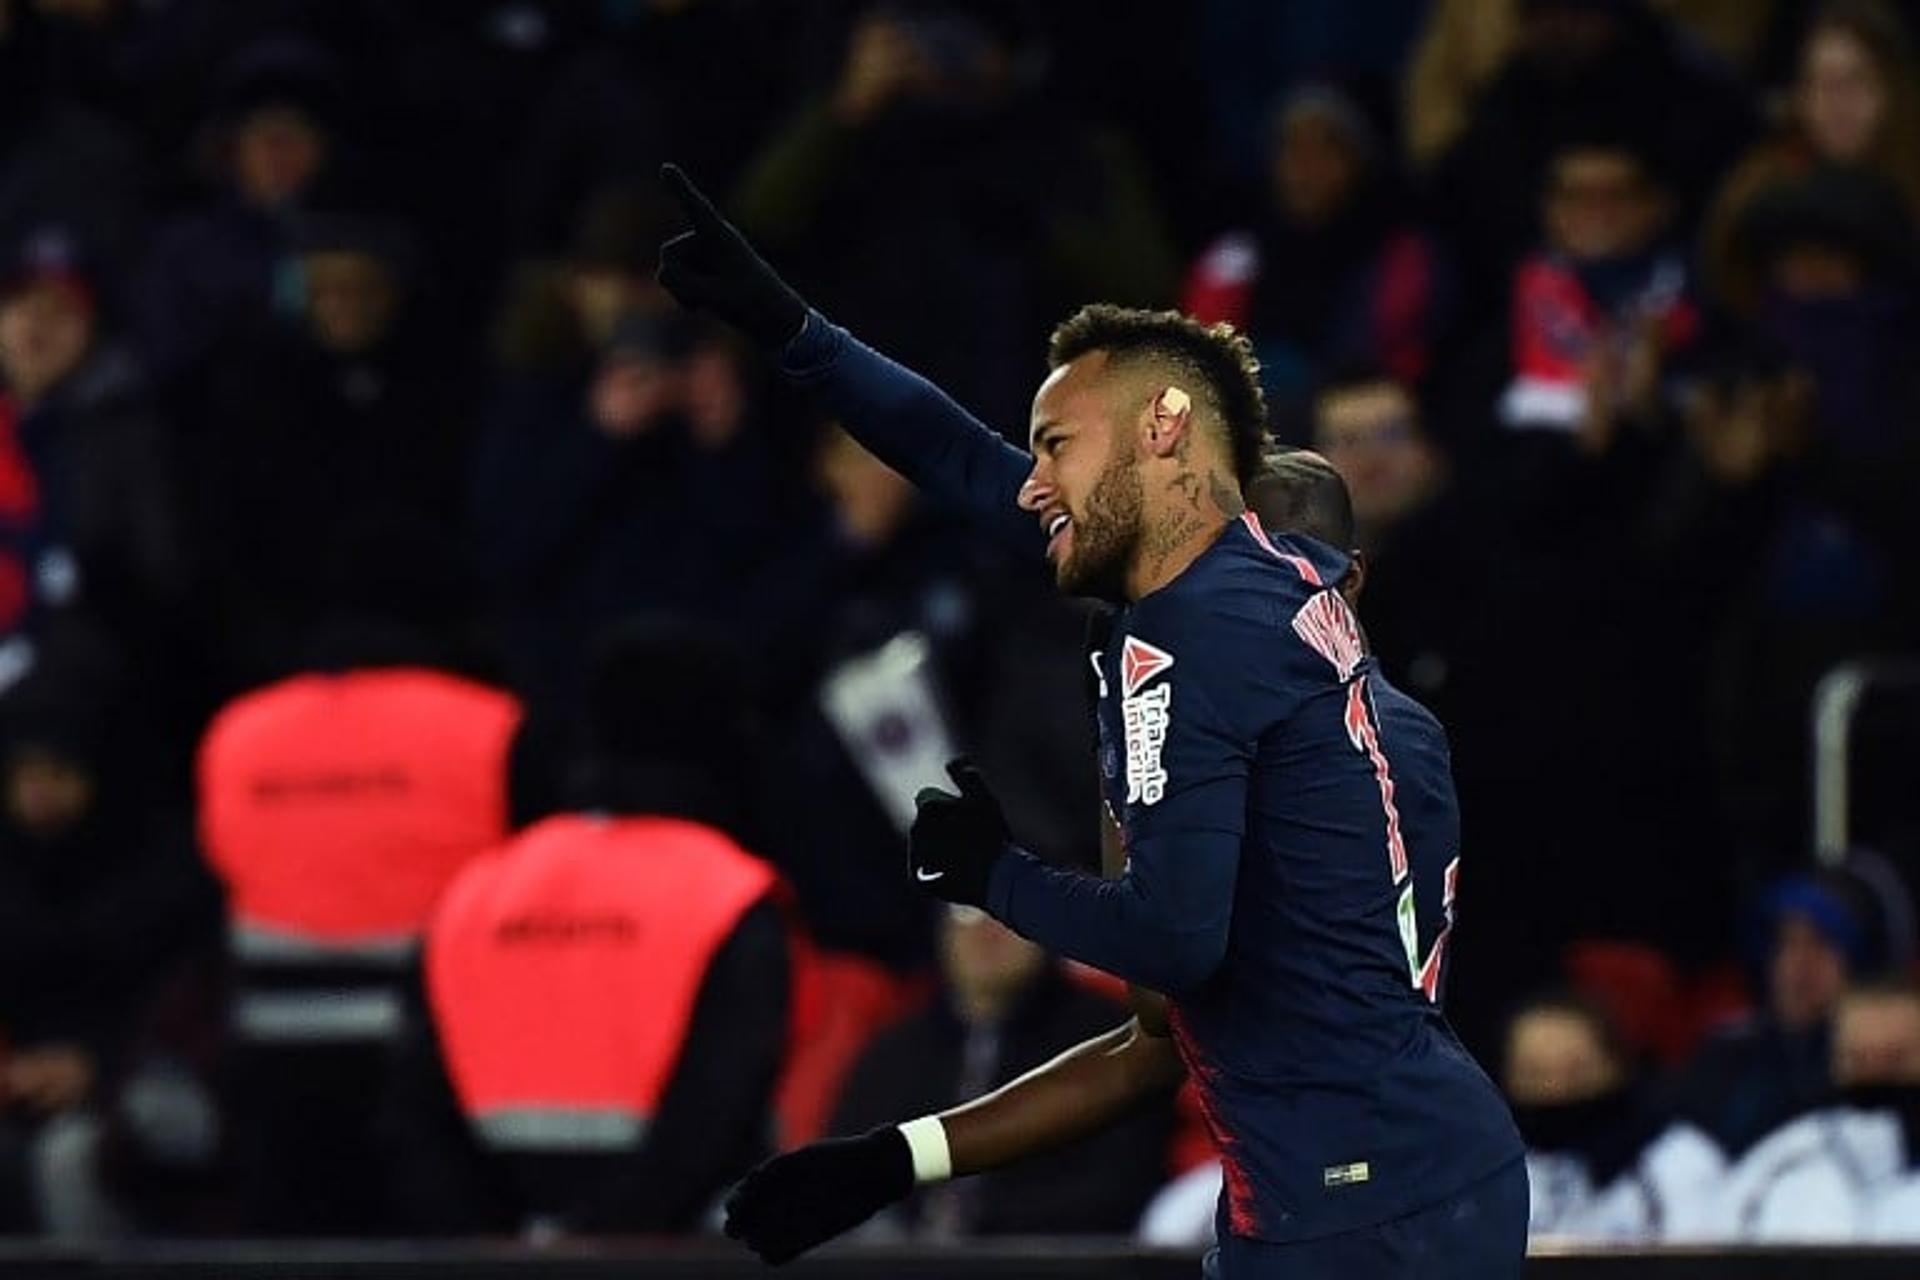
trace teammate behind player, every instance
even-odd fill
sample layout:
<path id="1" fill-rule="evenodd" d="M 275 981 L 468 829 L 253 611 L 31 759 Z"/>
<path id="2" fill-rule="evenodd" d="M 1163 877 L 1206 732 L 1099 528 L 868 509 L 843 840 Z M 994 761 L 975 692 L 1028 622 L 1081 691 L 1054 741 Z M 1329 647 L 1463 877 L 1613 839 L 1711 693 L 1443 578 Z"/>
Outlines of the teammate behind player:
<path id="1" fill-rule="evenodd" d="M 982 778 L 963 766 L 954 771 L 961 794 L 924 793 L 911 841 L 913 875 L 941 898 L 980 907 L 1047 947 L 1168 995 L 1172 1036 L 1197 1089 L 1225 1168 L 1219 1263 L 1223 1276 L 1518 1276 L 1524 1251 L 1527 1195 L 1517 1136 L 1500 1096 L 1451 1035 L 1436 1007 L 1454 854 L 1422 893 L 1405 836 L 1415 822 L 1453 841 L 1427 814 L 1398 808 L 1396 776 L 1426 767 L 1386 739 L 1373 695 L 1374 664 L 1337 589 L 1347 557 L 1309 538 L 1270 539 L 1240 504 L 1264 440 L 1264 409 L 1245 340 L 1178 315 L 1089 306 L 1054 332 L 1050 374 L 1035 398 L 1029 458 L 930 386 L 811 312 L 676 170 L 668 170 L 694 229 L 663 247 L 661 281 L 686 304 L 708 306 L 775 349 L 788 376 L 817 386 L 832 411 L 875 452 L 915 481 L 994 513 L 1015 502 L 1040 531 L 1061 588 L 1122 603 L 1109 647 L 1097 657 L 1102 777 L 1127 841 L 1125 874 L 1110 880 L 1050 868 L 1015 847 Z M 906 1134 L 915 1172 L 941 1173 L 953 1154 L 937 1121 Z"/>

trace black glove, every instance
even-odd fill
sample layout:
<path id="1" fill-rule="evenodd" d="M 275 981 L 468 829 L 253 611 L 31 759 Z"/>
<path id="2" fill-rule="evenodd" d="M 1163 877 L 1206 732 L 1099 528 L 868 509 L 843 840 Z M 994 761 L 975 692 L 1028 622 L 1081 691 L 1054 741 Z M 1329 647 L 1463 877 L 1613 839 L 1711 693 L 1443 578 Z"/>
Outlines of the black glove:
<path id="1" fill-rule="evenodd" d="M 778 1265 L 862 1223 L 879 1210 L 907 1196 L 915 1187 L 911 1149 L 898 1128 L 889 1126 L 856 1138 L 821 1141 L 773 1158 L 752 1170 L 726 1199 L 725 1234 L 744 1243 L 767 1262 Z"/>
<path id="2" fill-rule="evenodd" d="M 949 764 L 948 773 L 960 791 L 957 796 L 932 787 L 922 789 L 916 797 L 916 816 L 909 833 L 911 871 L 916 881 L 929 893 L 953 903 L 984 908 L 992 866 L 1007 849 L 1012 840 L 1002 810 L 975 765 L 962 758 Z"/>
<path id="3" fill-rule="evenodd" d="M 807 303 L 776 274 L 735 227 L 721 215 L 681 169 L 670 163 L 661 168 L 661 178 L 687 215 L 691 228 L 661 245 L 657 279 L 685 308 L 708 310 L 750 336 L 763 347 L 776 352 L 799 334 L 808 312 Z"/>

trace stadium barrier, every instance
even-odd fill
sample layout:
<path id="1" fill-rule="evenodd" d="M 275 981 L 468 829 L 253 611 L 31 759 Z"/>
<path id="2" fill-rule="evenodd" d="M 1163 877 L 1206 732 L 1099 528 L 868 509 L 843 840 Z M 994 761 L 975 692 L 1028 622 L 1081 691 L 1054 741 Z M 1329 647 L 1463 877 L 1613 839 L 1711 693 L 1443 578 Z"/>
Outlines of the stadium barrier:
<path id="1" fill-rule="evenodd" d="M 353 1242 L 310 1244 L 267 1242 L 132 1242 L 72 1248 L 31 1245 L 0 1246 L 0 1277 L 85 1278 L 89 1280 L 181 1280 L 188 1276 L 233 1280 L 454 1280 L 767 1280 L 773 1273 L 796 1280 L 1178 1280 L 1194 1280 L 1200 1270 L 1191 1252 L 1142 1250 L 1122 1243 L 1004 1240 L 952 1248 L 844 1248 L 822 1252 L 774 1273 L 740 1250 L 723 1244 L 652 1246 L 636 1242 L 567 1242 L 549 1247 L 496 1243 Z M 1716 1249 L 1590 1249 L 1547 1242 L 1536 1246 L 1527 1271 L 1529 1280 L 1800 1280 L 1905 1280 L 1920 1275 L 1920 1250 L 1819 1247 Z"/>

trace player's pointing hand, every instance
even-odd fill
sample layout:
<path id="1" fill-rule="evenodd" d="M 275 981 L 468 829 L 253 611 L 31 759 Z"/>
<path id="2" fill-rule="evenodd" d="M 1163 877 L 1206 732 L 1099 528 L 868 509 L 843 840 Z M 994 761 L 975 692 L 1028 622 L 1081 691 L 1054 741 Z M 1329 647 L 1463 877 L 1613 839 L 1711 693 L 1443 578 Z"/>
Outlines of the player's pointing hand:
<path id="1" fill-rule="evenodd" d="M 677 165 L 667 164 L 660 170 L 664 184 L 686 214 L 690 229 L 666 241 L 661 248 L 656 279 L 685 307 L 706 310 L 739 329 L 768 349 L 778 350 L 799 334 L 809 309 L 805 301 L 774 272 L 739 231 L 721 215 L 688 176 Z"/>
<path id="2" fill-rule="evenodd" d="M 950 902 L 979 907 L 986 905 L 988 882 L 994 864 L 1008 849 L 1011 838 L 1002 810 L 976 766 L 961 758 L 950 763 L 947 770 L 958 790 L 958 795 L 936 788 L 923 788 L 916 798 L 916 816 L 909 833 L 911 873 L 925 890 Z"/>

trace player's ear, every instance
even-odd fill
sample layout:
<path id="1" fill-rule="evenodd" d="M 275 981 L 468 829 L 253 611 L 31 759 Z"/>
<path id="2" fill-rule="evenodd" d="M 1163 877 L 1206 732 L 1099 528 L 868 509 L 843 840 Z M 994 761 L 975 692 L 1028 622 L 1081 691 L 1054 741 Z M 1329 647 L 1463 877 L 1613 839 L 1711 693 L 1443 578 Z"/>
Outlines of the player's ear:
<path id="1" fill-rule="evenodd" d="M 1357 610 L 1359 598 L 1364 590 L 1369 567 L 1365 553 L 1356 547 L 1349 550 L 1350 564 L 1348 572 L 1342 579 L 1338 585 L 1339 592 L 1350 608 Z"/>
<path id="2" fill-rule="evenodd" d="M 1191 396 L 1180 387 L 1169 385 L 1159 390 L 1148 404 L 1145 416 L 1145 442 L 1149 454 L 1156 457 L 1172 456 L 1192 426 Z"/>

